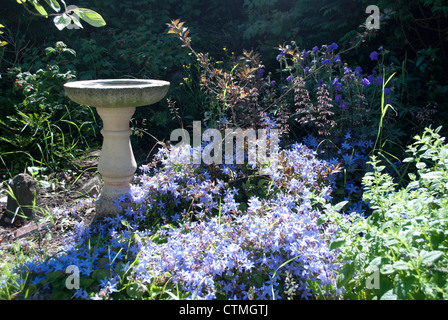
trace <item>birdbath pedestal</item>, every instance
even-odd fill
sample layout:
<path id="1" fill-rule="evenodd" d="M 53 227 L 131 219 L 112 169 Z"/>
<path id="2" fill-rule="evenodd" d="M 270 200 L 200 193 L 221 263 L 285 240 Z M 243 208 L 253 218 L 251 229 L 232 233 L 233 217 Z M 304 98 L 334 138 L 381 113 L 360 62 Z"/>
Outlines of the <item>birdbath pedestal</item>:
<path id="1" fill-rule="evenodd" d="M 154 104 L 164 98 L 169 88 L 169 82 L 158 80 L 122 79 L 113 79 L 109 80 L 94 80 L 69 82 L 64 85 L 65 91 L 68 97 L 75 102 L 83 105 L 95 107 L 103 122 L 103 127 L 101 131 L 103 138 L 103 142 L 98 165 L 98 169 L 104 182 L 100 195 L 96 203 L 96 214 L 95 219 L 115 215 L 123 209 L 114 205 L 114 200 L 130 191 L 130 184 L 137 167 L 130 140 L 131 131 L 129 124 L 136 107 Z"/>

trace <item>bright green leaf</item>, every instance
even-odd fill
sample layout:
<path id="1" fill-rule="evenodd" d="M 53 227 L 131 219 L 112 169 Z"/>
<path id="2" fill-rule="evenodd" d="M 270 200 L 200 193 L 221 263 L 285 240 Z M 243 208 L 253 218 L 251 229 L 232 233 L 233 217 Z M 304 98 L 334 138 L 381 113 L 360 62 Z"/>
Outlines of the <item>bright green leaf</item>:
<path id="1" fill-rule="evenodd" d="M 43 7 L 35 0 L 33 1 L 32 2 L 36 10 L 42 15 L 46 17 L 48 17 L 48 14 L 44 7 Z"/>
<path id="2" fill-rule="evenodd" d="M 396 270 L 407 270 L 409 269 L 409 265 L 406 262 L 402 261 L 398 261 L 396 262 L 391 266 Z"/>
<path id="3" fill-rule="evenodd" d="M 431 180 L 434 179 L 439 179 L 443 176 L 443 172 L 441 171 L 432 171 L 421 175 L 422 178 Z"/>
<path id="4" fill-rule="evenodd" d="M 333 250 L 339 248 L 344 244 L 345 244 L 345 240 L 343 239 L 341 240 L 337 240 L 333 241 L 330 245 L 329 250 Z"/>
<path id="5" fill-rule="evenodd" d="M 101 27 L 105 25 L 106 25 L 106 23 L 100 14 L 99 14 L 92 10 L 83 8 L 75 8 L 77 9 L 73 9 L 73 12 L 77 14 L 81 19 L 85 21 L 91 25 L 95 27 Z"/>
<path id="6" fill-rule="evenodd" d="M 393 289 L 390 289 L 390 290 L 386 292 L 382 295 L 380 299 L 383 300 L 397 300 L 397 296 L 393 291 Z"/>
<path id="7" fill-rule="evenodd" d="M 438 250 L 430 251 L 429 252 L 424 250 L 423 250 L 420 255 L 420 258 L 423 264 L 425 264 L 429 266 L 431 265 L 443 255 L 443 252 Z"/>
<path id="8" fill-rule="evenodd" d="M 57 12 L 61 11 L 60 10 L 60 6 L 58 2 L 56 1 L 58 0 L 45 0 L 45 1 L 51 8 Z"/>
<path id="9" fill-rule="evenodd" d="M 64 13 L 64 14 L 56 16 L 53 20 L 56 27 L 60 30 L 62 30 L 70 24 L 72 20 L 69 16 Z"/>
<path id="10" fill-rule="evenodd" d="M 334 207 L 335 211 L 337 211 L 337 212 L 341 210 L 348 202 L 349 201 L 344 201 L 337 203 Z"/>

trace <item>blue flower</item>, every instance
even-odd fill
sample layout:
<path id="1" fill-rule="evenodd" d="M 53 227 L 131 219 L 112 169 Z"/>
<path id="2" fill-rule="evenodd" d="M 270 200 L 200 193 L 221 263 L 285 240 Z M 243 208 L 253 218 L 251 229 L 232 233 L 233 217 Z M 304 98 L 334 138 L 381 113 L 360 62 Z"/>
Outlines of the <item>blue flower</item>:
<path id="1" fill-rule="evenodd" d="M 366 78 L 364 78 L 361 80 L 361 84 L 365 87 L 369 86 L 370 85 L 370 81 Z"/>
<path id="2" fill-rule="evenodd" d="M 337 63 L 341 63 L 341 59 L 340 55 L 336 55 L 334 58 L 334 62 Z"/>
<path id="3" fill-rule="evenodd" d="M 324 59 L 321 63 L 322 65 L 326 64 L 324 65 L 330 65 L 331 63 L 332 62 L 328 59 Z"/>
<path id="4" fill-rule="evenodd" d="M 334 102 L 340 103 L 342 100 L 342 98 L 340 94 L 338 94 L 339 95 L 336 95 L 334 100 L 336 101 Z"/>
<path id="5" fill-rule="evenodd" d="M 308 73 L 310 68 L 309 67 L 305 67 L 304 72 L 306 75 Z"/>
<path id="6" fill-rule="evenodd" d="M 335 78 L 332 83 L 333 86 L 336 91 L 341 91 L 342 87 L 341 88 L 342 84 L 342 83 L 338 81 L 340 79 L 336 78 Z"/>
<path id="7" fill-rule="evenodd" d="M 285 53 L 283 49 L 278 56 L 276 58 L 277 61 L 281 60 L 285 55 Z"/>
<path id="8" fill-rule="evenodd" d="M 382 85 L 383 83 L 383 78 L 380 76 L 376 78 L 375 81 L 376 85 Z"/>
<path id="9" fill-rule="evenodd" d="M 316 45 L 312 50 L 315 54 L 319 49 Z"/>
<path id="10" fill-rule="evenodd" d="M 258 76 L 261 78 L 263 75 L 265 71 L 264 69 L 260 69 L 258 72 Z"/>
<path id="11" fill-rule="evenodd" d="M 291 82 L 293 79 L 292 75 L 288 76 L 286 80 L 288 81 L 286 82 Z"/>
<path id="12" fill-rule="evenodd" d="M 351 148 L 351 145 L 346 141 L 344 141 L 341 146 L 341 148 L 347 150 Z"/>
<path id="13" fill-rule="evenodd" d="M 373 51 L 370 55 L 370 59 L 373 61 L 379 60 L 378 59 L 379 53 L 377 51 Z"/>
<path id="14" fill-rule="evenodd" d="M 384 88 L 383 92 L 384 90 L 384 95 L 388 96 L 389 94 L 390 96 L 390 92 L 391 92 L 389 88 Z"/>
<path id="15" fill-rule="evenodd" d="M 334 51 L 334 50 L 338 49 L 338 45 L 335 43 L 333 43 L 327 47 L 327 51 L 330 52 Z"/>

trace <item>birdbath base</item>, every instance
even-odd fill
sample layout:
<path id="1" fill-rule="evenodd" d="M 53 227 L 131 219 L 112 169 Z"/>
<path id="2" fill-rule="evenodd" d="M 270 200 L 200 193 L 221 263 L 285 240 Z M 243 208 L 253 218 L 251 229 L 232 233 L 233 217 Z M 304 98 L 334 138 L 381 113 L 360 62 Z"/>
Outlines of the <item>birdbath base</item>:
<path id="1" fill-rule="evenodd" d="M 137 167 L 130 140 L 131 130 L 129 126 L 130 119 L 135 111 L 135 107 L 113 108 L 108 108 L 98 107 L 97 111 L 103 121 L 103 128 L 101 132 L 103 136 L 103 142 L 98 165 L 98 169 L 104 181 L 104 185 L 102 189 L 96 205 L 97 218 L 115 215 L 122 210 L 114 204 L 114 200 L 130 191 L 130 184 Z"/>
<path id="2" fill-rule="evenodd" d="M 169 88 L 169 82 L 158 80 L 116 79 L 109 80 L 98 80 L 70 82 L 64 85 L 66 93 L 70 99 L 80 104 L 96 107 L 97 111 L 103 122 L 103 127 L 101 131 L 103 142 L 98 165 L 98 170 L 104 182 L 99 198 L 96 203 L 96 214 L 95 219 L 115 215 L 132 204 L 122 202 L 121 207 L 115 202 L 121 195 L 129 193 L 131 188 L 130 184 L 137 167 L 130 140 L 131 130 L 129 126 L 129 122 L 137 107 L 153 104 L 161 100 L 166 94 Z"/>

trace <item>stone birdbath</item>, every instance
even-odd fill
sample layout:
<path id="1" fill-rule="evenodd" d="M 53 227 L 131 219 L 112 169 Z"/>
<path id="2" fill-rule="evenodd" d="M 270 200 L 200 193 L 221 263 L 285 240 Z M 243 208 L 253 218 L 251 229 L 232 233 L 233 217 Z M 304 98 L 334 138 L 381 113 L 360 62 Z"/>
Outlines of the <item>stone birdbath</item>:
<path id="1" fill-rule="evenodd" d="M 104 182 L 100 195 L 96 203 L 96 214 L 95 219 L 107 216 L 113 216 L 122 210 L 114 204 L 114 200 L 130 191 L 130 184 L 137 167 L 130 140 L 131 130 L 128 124 L 137 107 L 146 106 L 156 103 L 164 98 L 169 88 L 170 83 L 166 81 L 139 79 L 112 79 L 108 80 L 93 80 L 69 82 L 64 85 L 65 91 L 68 97 L 75 102 L 87 106 L 95 107 L 103 122 L 103 127 L 101 131 L 103 138 L 103 142 L 98 165 L 98 169 Z"/>

